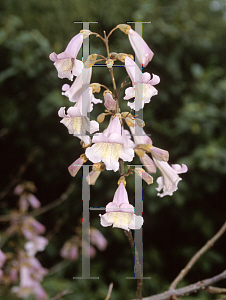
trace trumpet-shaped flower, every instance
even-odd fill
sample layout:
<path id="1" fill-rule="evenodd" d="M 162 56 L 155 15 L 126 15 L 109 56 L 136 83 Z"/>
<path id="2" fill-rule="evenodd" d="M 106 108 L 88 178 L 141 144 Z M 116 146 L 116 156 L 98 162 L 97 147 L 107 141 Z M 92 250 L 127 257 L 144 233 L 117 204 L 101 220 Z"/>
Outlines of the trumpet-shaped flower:
<path id="1" fill-rule="evenodd" d="M 134 151 L 132 146 L 133 144 L 126 135 L 125 135 L 118 117 L 114 117 L 116 118 L 111 119 L 110 123 L 107 129 L 103 133 L 95 134 L 92 141 L 95 144 L 88 148 L 87 147 L 85 154 L 88 159 L 94 163 L 103 162 L 106 166 L 106 170 L 113 170 L 116 172 L 119 168 L 119 157 L 124 161 L 132 161 L 134 155 Z"/>
<path id="2" fill-rule="evenodd" d="M 83 41 L 83 35 L 84 34 L 80 33 L 73 37 L 72 39 L 69 43 L 65 51 L 57 55 L 55 52 L 51 53 L 49 57 L 51 59 L 50 60 L 54 61 L 54 64 L 58 72 L 58 77 L 61 78 L 67 78 L 72 81 L 74 75 L 75 76 L 79 75 L 82 71 L 83 65 L 82 61 L 77 60 L 76 58 L 79 51 L 82 45 Z"/>
<path id="3" fill-rule="evenodd" d="M 131 79 L 133 87 L 130 87 L 125 90 L 125 95 L 124 100 L 129 100 L 127 99 L 135 98 L 135 101 L 132 103 L 129 102 L 128 105 L 129 106 L 137 111 L 144 107 L 144 104 L 150 102 L 152 96 L 159 94 L 157 90 L 153 85 L 159 84 L 160 80 L 159 76 L 152 74 L 152 80 L 150 74 L 146 72 L 142 73 L 141 71 L 134 61 L 127 56 L 125 59 L 125 67 L 127 72 Z"/>
<path id="4" fill-rule="evenodd" d="M 179 176 L 178 174 L 187 172 L 188 169 L 186 165 L 184 164 L 183 163 L 181 167 L 179 164 L 175 164 L 171 166 L 165 161 L 161 160 L 160 158 L 156 157 L 153 156 L 153 159 L 156 165 L 160 171 L 162 175 L 162 176 L 157 179 L 158 187 L 156 190 L 159 191 L 163 190 L 162 194 L 158 193 L 157 195 L 161 197 L 168 195 L 172 196 L 173 192 L 177 190 L 178 188 L 177 186 L 180 180 L 182 180 Z"/>
<path id="5" fill-rule="evenodd" d="M 129 204 L 127 192 L 123 183 L 120 183 L 115 193 L 113 200 L 113 202 L 108 203 L 106 207 L 106 212 L 104 215 L 100 215 L 101 221 L 101 225 L 105 227 L 113 225 L 113 227 L 121 228 L 125 230 L 129 231 L 129 229 L 140 229 L 143 224 L 143 217 L 134 215 L 134 207 L 130 204 Z"/>
<path id="6" fill-rule="evenodd" d="M 137 32 L 132 29 L 130 29 L 128 33 L 129 40 L 131 45 L 140 64 L 142 64 L 143 67 L 146 67 L 153 57 L 154 54 L 146 43 L 143 39 Z"/>
<path id="7" fill-rule="evenodd" d="M 71 87 L 67 84 L 63 85 L 62 89 L 63 89 L 64 92 L 62 94 L 68 97 L 71 102 L 77 102 L 80 97 L 81 97 L 82 93 L 89 88 L 92 72 L 92 67 L 88 67 L 90 68 L 83 68 L 82 72 L 77 76 L 75 80 L 72 84 Z"/>
<path id="8" fill-rule="evenodd" d="M 63 118 L 60 122 L 62 123 L 68 128 L 69 134 L 73 134 L 73 135 L 78 137 L 79 138 L 87 145 L 90 143 L 91 139 L 87 134 L 86 136 L 86 131 L 87 131 L 92 134 L 93 133 L 99 130 L 99 124 L 95 121 L 90 121 L 88 117 L 84 116 L 81 115 L 80 107 L 78 106 L 73 106 L 75 107 L 70 107 L 67 111 L 67 115 L 65 112 L 65 107 L 61 107 L 58 113 L 59 116 Z"/>

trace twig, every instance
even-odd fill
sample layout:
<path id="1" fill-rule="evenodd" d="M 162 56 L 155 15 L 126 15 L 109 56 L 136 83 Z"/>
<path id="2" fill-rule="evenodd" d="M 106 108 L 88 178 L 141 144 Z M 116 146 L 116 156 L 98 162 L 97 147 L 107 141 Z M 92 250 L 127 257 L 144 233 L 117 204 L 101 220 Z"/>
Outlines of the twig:
<path id="1" fill-rule="evenodd" d="M 164 300 L 174 295 L 179 296 L 189 295 L 189 294 L 198 292 L 199 290 L 203 290 L 207 288 L 208 286 L 212 285 L 217 282 L 221 280 L 226 279 L 226 270 L 223 271 L 223 272 L 211 278 L 203 280 L 179 289 L 174 290 L 174 289 L 169 290 L 163 293 L 158 294 L 153 296 L 141 298 L 144 300 Z"/>
<path id="2" fill-rule="evenodd" d="M 58 272 L 59 271 L 60 271 L 66 267 L 70 264 L 71 264 L 71 261 L 69 260 L 64 260 L 59 263 L 50 268 L 47 275 L 45 276 L 50 276 Z"/>
<path id="3" fill-rule="evenodd" d="M 27 158 L 26 162 L 22 165 L 20 167 L 16 175 L 12 179 L 10 183 L 0 192 L 0 200 L 2 200 L 11 190 L 15 185 L 19 183 L 22 176 L 31 162 L 33 161 L 37 153 L 38 152 L 36 148 L 30 153 L 30 154 Z"/>
<path id="4" fill-rule="evenodd" d="M 34 211 L 28 214 L 35 217 L 44 213 L 54 208 L 64 202 L 69 196 L 73 191 L 75 186 L 75 185 L 74 181 L 73 183 L 70 183 L 66 190 L 59 198 L 45 206 Z"/>
<path id="5" fill-rule="evenodd" d="M 124 230 L 124 232 L 128 239 L 130 244 L 133 255 L 135 258 L 135 268 L 138 274 L 137 288 L 136 295 L 136 299 L 142 299 L 142 289 L 143 281 L 141 271 L 141 266 L 139 260 L 138 253 L 136 247 L 134 246 L 134 242 L 133 237 L 131 231 L 128 231 Z"/>
<path id="6" fill-rule="evenodd" d="M 66 190 L 59 198 L 45 206 L 35 210 L 26 214 L 20 215 L 20 217 L 23 216 L 31 216 L 35 217 L 44 213 L 54 208 L 64 202 L 69 196 L 73 191 L 75 186 L 75 183 L 70 183 Z M 15 219 L 15 215 L 7 214 L 9 215 L 0 215 L 0 222 L 10 221 L 11 219 Z"/>
<path id="7" fill-rule="evenodd" d="M 186 266 L 182 269 L 178 275 L 171 284 L 169 289 L 175 289 L 179 282 L 184 278 L 191 268 L 197 261 L 208 249 L 214 245 L 214 244 L 226 230 L 226 222 L 225 222 L 218 232 L 197 252 L 191 259 Z"/>
<path id="8" fill-rule="evenodd" d="M 110 283 L 107 295 L 105 299 L 105 300 L 109 300 L 109 298 L 110 298 L 113 287 L 113 283 Z"/>
<path id="9" fill-rule="evenodd" d="M 222 288 L 210 286 L 209 287 L 208 286 L 206 290 L 208 293 L 215 294 L 226 294 L 226 289 L 224 288 Z"/>
<path id="10" fill-rule="evenodd" d="M 66 289 L 65 290 L 56 295 L 52 298 L 49 300 L 55 300 L 59 299 L 63 296 L 68 294 L 72 294 L 74 291 Z"/>

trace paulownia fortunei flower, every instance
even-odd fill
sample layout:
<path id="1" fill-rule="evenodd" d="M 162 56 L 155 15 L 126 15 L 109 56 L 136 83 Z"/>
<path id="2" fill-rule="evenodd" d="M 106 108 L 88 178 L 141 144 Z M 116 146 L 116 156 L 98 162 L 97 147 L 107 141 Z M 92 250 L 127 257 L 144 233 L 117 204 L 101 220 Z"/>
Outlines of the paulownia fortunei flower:
<path id="1" fill-rule="evenodd" d="M 127 56 L 125 59 L 125 67 L 127 72 L 131 79 L 132 83 L 133 86 L 126 89 L 125 91 L 125 95 L 124 100 L 129 100 L 127 99 L 135 98 L 135 101 L 132 103 L 128 102 L 128 106 L 129 106 L 137 111 L 144 107 L 144 104 L 150 102 L 152 96 L 157 95 L 158 91 L 157 90 L 153 85 L 159 84 L 160 80 L 159 76 L 152 74 L 152 80 L 150 74 L 146 72 L 142 73 L 141 71 L 134 61 Z"/>
<path id="2" fill-rule="evenodd" d="M 106 207 L 106 212 L 104 215 L 100 215 L 101 223 L 101 225 L 105 227 L 113 225 L 113 227 L 121 228 L 125 230 L 129 231 L 129 229 L 140 229 L 143 224 L 143 217 L 134 215 L 134 207 L 130 204 L 129 204 L 127 192 L 123 183 L 120 183 L 115 193 L 113 200 L 113 202 L 108 203 Z"/>
<path id="3" fill-rule="evenodd" d="M 55 52 L 51 53 L 49 57 L 51 59 L 50 60 L 54 61 L 54 64 L 58 72 L 58 77 L 61 78 L 67 78 L 72 81 L 73 77 L 78 75 L 82 72 L 83 66 L 83 65 L 82 61 L 76 59 L 78 53 L 82 45 L 83 41 L 83 35 L 84 34 L 80 33 L 78 34 L 72 38 L 65 50 L 65 51 L 57 55 Z"/>
<path id="4" fill-rule="evenodd" d="M 95 144 L 88 148 L 87 147 L 85 154 L 88 159 L 94 163 L 103 162 L 106 166 L 106 170 L 112 170 L 116 172 L 119 168 L 119 157 L 124 161 L 132 161 L 134 155 L 133 144 L 131 140 L 125 134 L 118 117 L 116 117 L 111 119 L 108 128 L 102 133 L 96 133 L 91 141 Z"/>

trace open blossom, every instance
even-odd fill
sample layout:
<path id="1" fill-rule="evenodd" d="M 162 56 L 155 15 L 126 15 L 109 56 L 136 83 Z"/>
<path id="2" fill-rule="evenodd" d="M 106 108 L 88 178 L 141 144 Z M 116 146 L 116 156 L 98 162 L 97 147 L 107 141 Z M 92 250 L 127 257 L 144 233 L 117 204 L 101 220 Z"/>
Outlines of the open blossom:
<path id="1" fill-rule="evenodd" d="M 117 116 L 114 118 L 112 118 L 108 127 L 103 133 L 95 134 L 92 141 L 95 144 L 88 148 L 87 147 L 85 154 L 88 159 L 94 163 L 103 162 L 106 166 L 106 170 L 113 170 L 116 172 L 119 168 L 119 157 L 124 161 L 132 161 L 134 155 L 134 151 L 132 146 L 133 144 L 124 133 L 124 131 L 121 127 L 121 124 Z"/>
<path id="2" fill-rule="evenodd" d="M 152 74 L 152 80 L 150 74 L 146 72 L 142 73 L 141 71 L 134 61 L 127 56 L 126 55 L 125 62 L 125 67 L 127 72 L 131 79 L 133 87 L 130 87 L 125 90 L 125 95 L 124 100 L 129 100 L 127 99 L 135 98 L 135 101 L 132 103 L 128 102 L 128 106 L 129 106 L 137 111 L 144 107 L 144 104 L 150 102 L 152 96 L 159 94 L 157 90 L 153 85 L 159 84 L 160 80 L 159 76 Z"/>
<path id="3" fill-rule="evenodd" d="M 143 217 L 134 215 L 134 207 L 130 204 L 129 204 L 127 192 L 123 183 L 120 183 L 115 193 L 113 200 L 113 202 L 108 203 L 106 207 L 106 212 L 104 215 L 100 215 L 101 221 L 101 225 L 105 227 L 113 225 L 113 227 L 121 228 L 125 230 L 129 231 L 129 229 L 140 229 L 143 224 Z"/>
<path id="4" fill-rule="evenodd" d="M 61 107 L 58 113 L 59 117 L 63 118 L 60 122 L 62 123 L 68 128 L 69 134 L 73 134 L 75 136 L 79 138 L 87 145 L 89 144 L 91 140 L 90 135 L 89 137 L 86 133 L 87 130 L 91 134 L 99 130 L 99 124 L 95 121 L 90 121 L 88 117 L 84 116 L 81 115 L 81 112 L 79 106 L 73 106 L 75 107 L 70 107 L 67 111 L 67 115 L 65 112 L 65 107 Z"/>
<path id="5" fill-rule="evenodd" d="M 76 78 L 70 87 L 68 84 L 63 85 L 62 89 L 63 89 L 64 92 L 62 94 L 68 97 L 71 102 L 77 102 L 78 100 L 81 96 L 84 91 L 89 88 L 92 72 L 92 67 L 88 67 L 90 68 L 83 68 L 83 70 Z"/>
<path id="6" fill-rule="evenodd" d="M 154 54 L 146 43 L 143 39 L 137 32 L 132 29 L 130 29 L 128 33 L 129 40 L 131 45 L 140 64 L 142 64 L 143 67 L 146 67 L 153 57 Z"/>
<path id="7" fill-rule="evenodd" d="M 181 166 L 177 164 L 170 166 L 168 163 L 169 155 L 168 151 L 152 146 L 152 142 L 151 138 L 147 136 L 142 128 L 137 127 L 136 130 L 131 125 L 130 129 L 133 135 L 134 141 L 136 145 L 143 144 L 147 144 L 151 145 L 150 150 L 153 160 L 144 152 L 143 158 L 141 155 L 140 159 L 142 163 L 145 167 L 149 173 L 156 173 L 156 167 L 161 171 L 162 176 L 157 179 L 158 186 L 157 191 L 161 191 L 163 188 L 163 194 L 158 193 L 157 195 L 161 197 L 168 195 L 172 195 L 174 191 L 178 189 L 177 185 L 181 179 L 178 174 L 187 172 L 187 166 L 183 163 L 181 168 Z"/>
<path id="8" fill-rule="evenodd" d="M 83 35 L 84 34 L 80 33 L 73 37 L 72 39 L 69 43 L 65 51 L 57 55 L 55 52 L 51 53 L 49 57 L 51 59 L 50 60 L 54 61 L 54 64 L 58 72 L 58 77 L 61 78 L 67 78 L 72 81 L 73 77 L 78 75 L 82 72 L 83 66 L 83 65 L 82 61 L 77 60 L 76 58 L 79 51 L 82 45 L 83 41 Z"/>
<path id="9" fill-rule="evenodd" d="M 19 262 L 20 282 L 19 286 L 16 286 L 12 288 L 12 292 L 16 294 L 19 297 L 26 299 L 30 294 L 34 294 L 36 300 L 47 300 L 47 295 L 40 283 L 43 279 L 43 275 L 44 277 L 47 273 L 47 270 L 43 268 L 39 261 L 34 257 L 30 256 L 29 256 L 24 252 L 21 251 L 19 254 Z"/>
<path id="10" fill-rule="evenodd" d="M 25 245 L 25 249 L 29 256 L 33 256 L 38 252 L 43 251 L 48 243 L 48 241 L 45 237 L 39 236 L 34 236 L 32 240 L 28 241 Z"/>

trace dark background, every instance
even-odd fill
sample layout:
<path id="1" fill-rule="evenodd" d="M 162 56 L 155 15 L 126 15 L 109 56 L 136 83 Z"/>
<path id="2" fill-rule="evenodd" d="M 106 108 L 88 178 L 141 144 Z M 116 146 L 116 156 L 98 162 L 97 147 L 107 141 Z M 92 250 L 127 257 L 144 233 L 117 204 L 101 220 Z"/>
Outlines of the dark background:
<path id="1" fill-rule="evenodd" d="M 36 195 L 44 206 L 59 197 L 73 181 L 76 189 L 63 204 L 37 218 L 45 225 L 48 233 L 60 222 L 60 228 L 55 231 L 45 251 L 37 255 L 43 266 L 50 268 L 62 261 L 59 252 L 64 242 L 72 236 L 82 214 L 81 171 L 73 179 L 66 168 L 83 152 L 78 139 L 73 137 L 61 123 L 57 113 L 61 106 L 70 107 L 68 99 L 61 95 L 61 86 L 68 80 L 60 80 L 52 63 L 48 57 L 51 52 L 61 53 L 72 38 L 83 26 L 72 21 L 98 21 L 98 24 L 90 24 L 90 30 L 102 34 L 103 30 L 108 32 L 118 24 L 128 21 L 152 21 L 143 25 L 143 37 L 155 54 L 145 71 L 159 75 L 161 80 L 157 87 L 159 93 L 144 109 L 145 131 L 151 134 L 154 145 L 170 152 L 169 164 L 186 163 L 189 171 L 181 176 L 184 180 L 179 183 L 179 189 L 170 197 L 159 198 L 155 189 L 157 184 L 149 186 L 143 183 L 144 223 L 143 230 L 144 252 L 144 276 L 152 276 L 151 280 L 144 280 L 143 296 L 148 296 L 165 290 L 191 257 L 221 226 L 225 219 L 226 140 L 225 136 L 226 116 L 226 55 L 226 1 L 192 0 L 107 1 L 49 0 L 1 0 L 0 5 L 0 96 L 0 143 L 1 155 L 0 168 L 2 175 L 0 185 L 1 191 L 12 181 L 21 165 L 25 164 L 29 155 L 35 154 L 22 179 L 36 182 L 37 190 Z M 98 210 L 91 213 L 91 225 L 97 227 L 109 242 L 105 252 L 99 252 L 91 262 L 91 276 L 99 276 L 100 280 L 73 280 L 72 276 L 81 276 L 81 258 L 67 267 L 44 279 L 43 285 L 50 297 L 67 287 L 75 292 L 63 299 L 104 299 L 110 282 L 114 283 L 111 299 L 130 299 L 135 296 L 136 282 L 125 278 L 133 276 L 133 259 L 128 242 L 121 229 L 103 228 L 99 223 Z M 224 236 L 197 263 L 183 281 L 183 285 L 216 275 L 225 269 L 226 259 L 226 245 Z M 90 206 L 105 206 L 112 198 L 117 186 L 118 173 L 104 171 L 91 191 Z M 110 51 L 133 53 L 127 38 L 121 31 L 115 31 L 110 41 Z M 112 87 L 106 68 L 93 68 L 92 82 L 99 82 Z M 17 200 L 10 192 L 1 202 L 1 214 L 6 214 L 16 206 Z M 91 36 L 90 53 L 99 53 L 105 55 L 104 48 L 99 39 Z M 124 68 L 116 68 L 115 75 L 119 83 L 126 77 Z M 134 184 L 132 178 L 127 184 L 131 204 L 134 197 Z M 98 104 L 91 115 L 93 120 L 103 109 L 103 105 Z M 199 293 L 195 299 L 213 299 L 206 293 Z M 103 99 L 101 92 L 98 97 Z"/>

